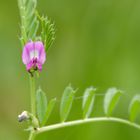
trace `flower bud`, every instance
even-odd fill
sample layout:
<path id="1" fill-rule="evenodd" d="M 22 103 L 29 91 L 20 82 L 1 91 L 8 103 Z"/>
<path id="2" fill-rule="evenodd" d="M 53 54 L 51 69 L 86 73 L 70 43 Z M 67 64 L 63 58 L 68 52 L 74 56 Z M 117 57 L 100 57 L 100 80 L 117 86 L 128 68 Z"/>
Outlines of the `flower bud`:
<path id="1" fill-rule="evenodd" d="M 18 114 L 18 121 L 21 122 L 28 120 L 30 117 L 27 111 L 23 111 L 19 116 Z"/>

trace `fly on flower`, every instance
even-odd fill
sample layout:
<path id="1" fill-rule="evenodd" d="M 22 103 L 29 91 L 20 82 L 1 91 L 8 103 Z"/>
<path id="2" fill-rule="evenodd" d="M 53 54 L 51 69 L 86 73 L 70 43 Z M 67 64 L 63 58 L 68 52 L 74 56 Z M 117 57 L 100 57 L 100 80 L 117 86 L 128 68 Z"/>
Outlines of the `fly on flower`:
<path id="1" fill-rule="evenodd" d="M 22 60 L 23 62 L 26 66 L 26 70 L 31 73 L 35 71 L 36 70 L 42 71 L 40 70 L 42 70 L 42 66 L 45 62 L 46 58 L 46 54 L 44 46 L 42 42 L 41 41 L 37 41 L 35 42 L 31 41 L 27 43 L 24 47 L 22 55 Z"/>

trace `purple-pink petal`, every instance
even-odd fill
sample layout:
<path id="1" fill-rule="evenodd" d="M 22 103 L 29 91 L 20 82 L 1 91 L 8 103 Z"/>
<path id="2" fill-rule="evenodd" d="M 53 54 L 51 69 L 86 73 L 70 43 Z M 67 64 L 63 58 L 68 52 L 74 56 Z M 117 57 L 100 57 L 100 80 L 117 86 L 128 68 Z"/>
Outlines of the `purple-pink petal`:
<path id="1" fill-rule="evenodd" d="M 22 57 L 23 62 L 24 64 L 28 64 L 30 61 L 30 52 L 33 50 L 34 46 L 33 48 L 34 44 L 31 40 L 30 42 L 28 42 L 25 46 L 23 50 Z"/>
<path id="2" fill-rule="evenodd" d="M 26 70 L 29 71 L 33 66 L 34 65 L 32 61 L 30 61 L 26 66 Z"/>
<path id="3" fill-rule="evenodd" d="M 37 62 L 37 66 L 40 72 L 41 70 L 42 72 L 42 64 L 38 63 Z"/>
<path id="4" fill-rule="evenodd" d="M 41 41 L 37 41 L 36 43 L 35 41 L 35 50 L 38 51 L 39 55 L 38 61 L 40 62 L 38 63 L 44 64 L 44 63 L 46 59 L 46 55 L 43 43 Z"/>

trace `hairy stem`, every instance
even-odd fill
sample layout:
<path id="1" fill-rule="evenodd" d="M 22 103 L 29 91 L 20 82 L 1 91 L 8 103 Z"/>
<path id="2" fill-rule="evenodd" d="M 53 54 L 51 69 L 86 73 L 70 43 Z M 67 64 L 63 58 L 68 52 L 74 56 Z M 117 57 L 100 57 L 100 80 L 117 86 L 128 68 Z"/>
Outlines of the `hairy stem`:
<path id="1" fill-rule="evenodd" d="M 116 122 L 128 125 L 129 126 L 136 127 L 134 128 L 140 129 L 140 125 L 136 124 L 124 119 L 111 117 L 100 117 L 98 118 L 90 118 L 82 120 L 71 121 L 69 122 L 60 123 L 52 125 L 47 126 L 40 128 L 36 131 L 36 134 L 43 133 L 41 132 L 46 132 L 52 130 L 65 127 L 77 125 L 84 124 L 92 122 Z"/>
<path id="2" fill-rule="evenodd" d="M 35 80 L 34 76 L 30 76 L 30 94 L 31 98 L 30 96 L 31 100 L 31 112 L 35 117 L 36 115 L 36 105 L 35 92 Z"/>

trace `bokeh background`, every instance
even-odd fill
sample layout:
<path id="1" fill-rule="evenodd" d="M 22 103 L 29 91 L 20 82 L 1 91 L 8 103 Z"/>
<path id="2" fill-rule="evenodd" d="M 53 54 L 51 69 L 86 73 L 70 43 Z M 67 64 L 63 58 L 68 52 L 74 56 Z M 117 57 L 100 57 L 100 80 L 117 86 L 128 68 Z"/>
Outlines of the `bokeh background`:
<path id="1" fill-rule="evenodd" d="M 117 87 L 125 91 L 125 95 L 121 99 L 112 116 L 121 117 L 127 119 L 128 117 L 128 107 L 131 97 L 135 94 L 140 93 L 140 0 L 38 0 L 38 8 L 40 12 L 48 15 L 51 19 L 55 21 L 57 29 L 56 40 L 53 46 L 47 55 L 47 62 L 44 66 L 38 82 L 46 93 L 49 100 L 53 97 L 57 97 L 57 105 L 49 120 L 48 124 L 52 123 L 59 122 L 59 107 L 61 96 L 65 87 L 70 83 L 76 88 L 79 88 L 76 96 L 82 96 L 85 88 L 92 85 L 98 88 L 98 93 L 105 93 L 109 87 Z M 21 113 L 21 111 L 30 109 L 30 100 L 28 76 L 21 59 L 22 48 L 18 39 L 20 31 L 19 29 L 20 23 L 18 8 L 16 0 L 0 0 L 0 83 L 0 140 L 27 140 L 28 136 L 28 133 L 23 131 L 23 125 L 17 122 L 17 115 Z M 38 136 L 35 140 L 56 140 L 60 139 L 67 140 L 136 140 L 140 138 L 140 131 L 134 128 L 118 123 L 106 122 L 98 122 L 51 131 Z M 68 120 L 80 119 L 82 115 L 81 110 L 81 100 L 74 100 L 74 104 Z M 103 109 L 103 96 L 98 96 L 96 99 L 94 109 L 92 113 L 92 117 L 99 116 L 104 116 Z M 140 115 L 136 120 L 140 124 Z"/>

